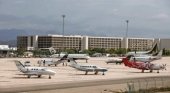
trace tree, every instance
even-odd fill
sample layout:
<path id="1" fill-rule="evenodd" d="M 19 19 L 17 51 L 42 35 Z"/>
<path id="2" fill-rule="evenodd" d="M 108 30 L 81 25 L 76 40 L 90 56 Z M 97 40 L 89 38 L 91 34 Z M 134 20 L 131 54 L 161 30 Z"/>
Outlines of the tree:
<path id="1" fill-rule="evenodd" d="M 18 48 L 17 51 L 17 55 L 21 56 L 25 54 L 23 53 L 26 52 L 26 49 L 24 48 Z"/>

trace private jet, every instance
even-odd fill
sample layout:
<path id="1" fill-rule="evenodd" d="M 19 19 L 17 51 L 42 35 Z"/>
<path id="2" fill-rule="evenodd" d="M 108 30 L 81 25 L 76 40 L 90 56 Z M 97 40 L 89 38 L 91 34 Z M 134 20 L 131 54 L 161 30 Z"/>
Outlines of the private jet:
<path id="1" fill-rule="evenodd" d="M 161 51 L 154 56 L 150 55 L 145 55 L 135 56 L 135 55 L 131 57 L 131 59 L 129 60 L 131 60 L 135 59 L 136 61 L 147 62 L 151 62 L 155 60 L 158 60 L 162 58 L 162 52 L 164 51 L 160 50 Z"/>
<path id="2" fill-rule="evenodd" d="M 55 60 L 50 58 L 42 59 L 38 61 L 39 66 L 43 66 L 41 65 L 46 66 L 47 65 L 48 66 L 52 66 L 52 65 L 56 66 L 62 63 L 63 63 L 63 67 L 65 63 L 67 65 L 66 61 L 67 63 L 67 56 L 69 55 L 65 55 L 61 58 L 60 59 L 60 60 L 55 61 Z"/>
<path id="3" fill-rule="evenodd" d="M 133 56 L 129 59 L 131 60 L 135 59 L 136 61 L 147 62 L 151 62 L 155 60 L 158 60 L 162 58 L 162 52 L 164 51 L 160 50 L 160 52 L 156 54 L 154 55 L 156 56 L 148 55 L 131 55 Z M 107 65 L 109 63 L 114 63 L 119 64 L 123 63 L 122 58 L 114 58 L 106 60 Z M 130 55 L 129 54 L 129 56 L 130 56 Z"/>
<path id="4" fill-rule="evenodd" d="M 158 47 L 157 43 L 155 43 L 151 50 L 147 51 L 135 51 L 129 52 L 126 54 L 127 56 L 130 55 L 140 55 L 138 56 L 143 55 L 154 55 L 158 53 Z"/>
<path id="5" fill-rule="evenodd" d="M 85 75 L 87 75 L 89 71 L 90 72 L 96 72 L 93 74 L 97 75 L 99 71 L 100 72 L 103 72 L 103 74 L 101 75 L 105 75 L 104 71 L 105 72 L 108 71 L 106 68 L 102 68 L 94 65 L 80 65 L 73 59 L 69 59 L 68 62 L 70 63 L 70 67 L 72 67 L 76 69 L 81 71 L 85 71 Z"/>
<path id="6" fill-rule="evenodd" d="M 50 47 L 49 50 L 52 55 L 50 56 L 53 58 L 61 58 L 65 55 L 68 54 L 68 58 L 73 58 L 77 60 L 86 60 L 86 62 L 87 64 L 87 60 L 91 59 L 89 58 L 91 57 L 87 54 L 69 54 L 66 52 L 61 52 L 60 54 L 56 54 L 56 50 L 52 47 Z"/>
<path id="7" fill-rule="evenodd" d="M 35 67 L 29 66 L 25 66 L 19 61 L 16 60 L 14 61 L 19 71 L 23 73 L 23 74 L 20 75 L 27 75 L 28 79 L 29 78 L 34 75 L 37 76 L 38 76 L 39 79 L 42 75 L 49 75 L 49 78 L 50 80 L 52 75 L 55 75 L 56 72 L 52 70 L 42 67 Z"/>
<path id="8" fill-rule="evenodd" d="M 122 63 L 122 59 L 120 58 L 113 58 L 106 60 L 107 65 L 108 64 L 110 63 L 121 64 Z"/>

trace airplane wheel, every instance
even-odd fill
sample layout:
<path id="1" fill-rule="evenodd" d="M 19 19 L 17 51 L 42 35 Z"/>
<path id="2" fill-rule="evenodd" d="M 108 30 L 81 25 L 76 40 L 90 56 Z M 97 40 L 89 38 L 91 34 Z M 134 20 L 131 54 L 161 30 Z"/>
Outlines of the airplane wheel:
<path id="1" fill-rule="evenodd" d="M 55 66 L 57 66 L 56 63 Z"/>
<path id="2" fill-rule="evenodd" d="M 32 76 L 28 75 L 28 79 L 29 78 Z"/>
<path id="3" fill-rule="evenodd" d="M 49 76 L 49 79 L 51 79 L 51 76 Z"/>
<path id="4" fill-rule="evenodd" d="M 144 73 L 144 70 L 142 70 L 142 73 Z"/>
<path id="5" fill-rule="evenodd" d="M 42 77 L 40 76 L 42 75 L 38 75 L 38 78 Z"/>
<path id="6" fill-rule="evenodd" d="M 85 74 L 86 76 L 88 72 L 86 70 Z"/>
<path id="7" fill-rule="evenodd" d="M 104 71 L 102 75 L 106 75 L 104 73 Z"/>
<path id="8" fill-rule="evenodd" d="M 159 71 L 156 72 L 159 73 Z"/>

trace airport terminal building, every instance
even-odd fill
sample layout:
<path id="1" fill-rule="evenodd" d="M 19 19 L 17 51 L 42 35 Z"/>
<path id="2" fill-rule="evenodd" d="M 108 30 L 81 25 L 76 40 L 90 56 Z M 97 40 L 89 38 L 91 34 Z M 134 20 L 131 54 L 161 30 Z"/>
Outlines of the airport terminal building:
<path id="1" fill-rule="evenodd" d="M 145 38 L 132 38 L 114 37 L 102 37 L 90 36 L 72 35 L 67 36 L 59 35 L 52 35 L 50 34 L 46 36 L 40 36 L 36 35 L 32 36 L 18 36 L 17 39 L 17 48 L 23 48 L 27 50 L 43 49 L 52 47 L 56 49 L 56 50 L 65 49 L 72 49 L 81 50 L 97 48 L 111 49 L 112 48 L 116 49 L 121 48 L 127 48 L 133 50 L 146 50 L 150 49 L 153 45 L 154 43 L 158 43 L 159 48 L 163 48 L 170 49 L 170 39 L 163 39 Z"/>

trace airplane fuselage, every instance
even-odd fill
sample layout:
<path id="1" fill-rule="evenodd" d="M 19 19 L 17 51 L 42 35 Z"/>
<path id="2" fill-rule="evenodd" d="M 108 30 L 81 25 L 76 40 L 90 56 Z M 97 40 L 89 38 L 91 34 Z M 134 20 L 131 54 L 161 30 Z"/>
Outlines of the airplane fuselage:
<path id="1" fill-rule="evenodd" d="M 152 71 L 153 70 L 158 70 L 158 74 L 160 69 L 161 70 L 165 69 L 165 65 L 161 64 L 163 65 L 157 64 L 147 63 L 141 62 L 129 61 L 126 57 L 125 59 L 124 57 L 123 62 L 125 65 L 126 66 L 130 67 L 131 68 L 135 68 L 143 70 L 141 71 L 144 72 L 144 70 L 150 70 L 151 73 Z"/>

